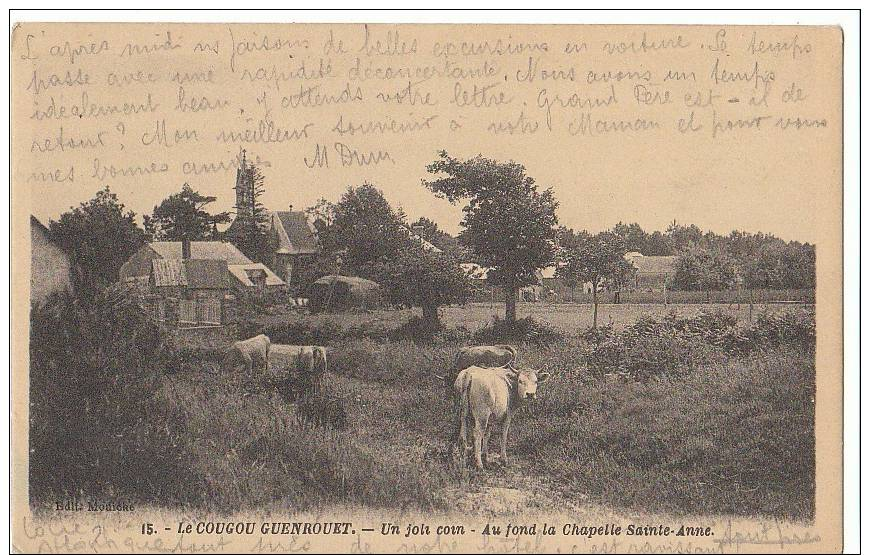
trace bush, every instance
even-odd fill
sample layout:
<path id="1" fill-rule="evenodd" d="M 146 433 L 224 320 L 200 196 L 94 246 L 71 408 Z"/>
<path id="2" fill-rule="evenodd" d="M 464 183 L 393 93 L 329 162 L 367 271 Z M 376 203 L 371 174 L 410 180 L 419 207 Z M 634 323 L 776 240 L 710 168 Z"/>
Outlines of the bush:
<path id="1" fill-rule="evenodd" d="M 757 318 L 748 333 L 751 340 L 763 347 L 768 348 L 783 346 L 790 346 L 811 352 L 815 351 L 816 332 L 815 313 L 814 309 L 805 309 L 787 313 L 776 313 L 762 312 Z"/>
<path id="2" fill-rule="evenodd" d="M 155 394 L 162 381 L 162 367 L 171 357 L 167 355 L 166 337 L 137 304 L 133 295 L 122 287 L 113 287 L 103 292 L 87 303 L 68 297 L 58 297 L 31 312 L 30 357 L 30 489 L 32 501 L 68 496 L 91 495 L 124 497 L 133 501 L 189 502 L 199 497 L 196 482 L 187 474 L 187 455 L 176 440 L 181 431 L 177 415 Z"/>
<path id="3" fill-rule="evenodd" d="M 492 324 L 478 330 L 474 335 L 474 340 L 483 344 L 514 342 L 527 342 L 535 344 L 545 344 L 562 339 L 562 334 L 552 327 L 545 323 L 537 321 L 530 317 L 518 319 L 512 323 L 503 320 L 496 316 Z"/>

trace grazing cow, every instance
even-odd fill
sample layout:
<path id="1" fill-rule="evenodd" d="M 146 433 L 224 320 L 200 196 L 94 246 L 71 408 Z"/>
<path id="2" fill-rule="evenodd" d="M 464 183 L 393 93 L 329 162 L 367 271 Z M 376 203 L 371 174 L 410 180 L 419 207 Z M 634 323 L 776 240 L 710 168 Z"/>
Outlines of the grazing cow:
<path id="1" fill-rule="evenodd" d="M 517 361 L 517 352 L 515 347 L 510 345 L 486 345 L 482 346 L 472 346 L 461 348 L 456 355 L 452 371 L 444 375 L 436 374 L 436 378 L 444 381 L 446 387 L 452 391 L 453 383 L 460 372 L 468 367 L 475 366 L 486 368 L 498 368 L 513 367 Z"/>
<path id="2" fill-rule="evenodd" d="M 471 346 L 460 349 L 456 357 L 454 365 L 454 373 L 457 374 L 464 369 L 472 366 L 487 367 L 506 367 L 515 364 L 517 360 L 517 352 L 515 347 L 510 345 L 489 345 L 485 346 Z"/>
<path id="3" fill-rule="evenodd" d="M 538 372 L 532 369 L 496 368 L 485 368 L 477 366 L 472 366 L 461 371 L 453 385 L 458 398 L 458 441 L 461 465 L 465 468 L 468 433 L 470 425 L 473 436 L 473 443 L 475 462 L 478 469 L 483 469 L 488 451 L 488 441 L 493 425 L 498 422 L 502 422 L 501 456 L 503 464 L 507 462 L 506 448 L 509 429 L 513 412 L 527 399 L 533 399 L 536 395 L 538 385 L 550 378 L 547 372 Z"/>
<path id="4" fill-rule="evenodd" d="M 321 346 L 301 346 L 276 344 L 271 347 L 270 354 L 273 366 L 279 366 L 286 370 L 291 381 L 303 386 L 303 389 L 310 386 L 311 390 L 316 390 L 320 379 L 327 370 L 327 359 L 326 348 Z"/>
<path id="5" fill-rule="evenodd" d="M 237 363 L 240 362 L 244 365 L 248 372 L 252 371 L 255 363 L 262 365 L 265 372 L 268 368 L 268 361 L 271 344 L 269 338 L 265 335 L 261 334 L 252 338 L 235 342 L 226 354 L 224 361 L 224 366 L 228 369 L 234 369 Z"/>

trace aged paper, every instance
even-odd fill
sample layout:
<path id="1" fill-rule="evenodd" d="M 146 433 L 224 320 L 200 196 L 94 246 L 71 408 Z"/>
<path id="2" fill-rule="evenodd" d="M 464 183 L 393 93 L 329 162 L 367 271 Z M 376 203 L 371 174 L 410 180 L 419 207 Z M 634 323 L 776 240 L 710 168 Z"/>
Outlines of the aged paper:
<path id="1" fill-rule="evenodd" d="M 13 546 L 23 552 L 480 552 L 836 552 L 842 545 L 842 32 L 832 27 L 269 24 L 24 24 L 12 31 L 11 135 L 13 242 L 12 497 Z"/>

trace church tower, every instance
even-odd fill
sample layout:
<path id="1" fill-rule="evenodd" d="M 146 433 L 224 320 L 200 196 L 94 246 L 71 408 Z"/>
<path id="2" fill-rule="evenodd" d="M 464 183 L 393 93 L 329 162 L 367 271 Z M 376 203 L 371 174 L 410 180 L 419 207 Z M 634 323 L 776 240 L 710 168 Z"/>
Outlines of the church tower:
<path id="1" fill-rule="evenodd" d="M 245 221 L 252 218 L 254 211 L 254 202 L 255 204 L 254 190 L 253 167 L 248 166 L 246 160 L 246 151 L 242 149 L 242 154 L 235 184 L 236 198 L 235 211 L 236 209 L 236 220 Z"/>

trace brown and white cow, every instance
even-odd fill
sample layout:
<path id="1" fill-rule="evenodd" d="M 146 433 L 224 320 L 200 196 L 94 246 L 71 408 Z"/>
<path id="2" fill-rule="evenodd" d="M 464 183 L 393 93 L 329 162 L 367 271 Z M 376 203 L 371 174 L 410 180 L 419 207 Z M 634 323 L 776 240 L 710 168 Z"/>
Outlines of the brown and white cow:
<path id="1" fill-rule="evenodd" d="M 507 463 L 506 447 L 512 415 L 519 406 L 527 400 L 535 398 L 538 386 L 549 378 L 549 373 L 526 368 L 518 369 L 509 367 L 499 368 L 488 368 L 472 366 L 462 370 L 455 380 L 454 388 L 458 398 L 457 406 L 458 418 L 458 443 L 462 468 L 465 468 L 469 427 L 472 435 L 475 463 L 478 469 L 483 469 L 487 457 L 489 436 L 495 424 L 502 423 L 501 453 L 502 462 Z"/>
<path id="2" fill-rule="evenodd" d="M 252 371 L 255 363 L 262 365 L 264 371 L 268 370 L 268 362 L 271 343 L 269 338 L 265 335 L 261 334 L 252 338 L 235 342 L 228 351 L 224 359 L 224 366 L 228 369 L 234 369 L 238 363 L 243 364 L 248 372 Z"/>

